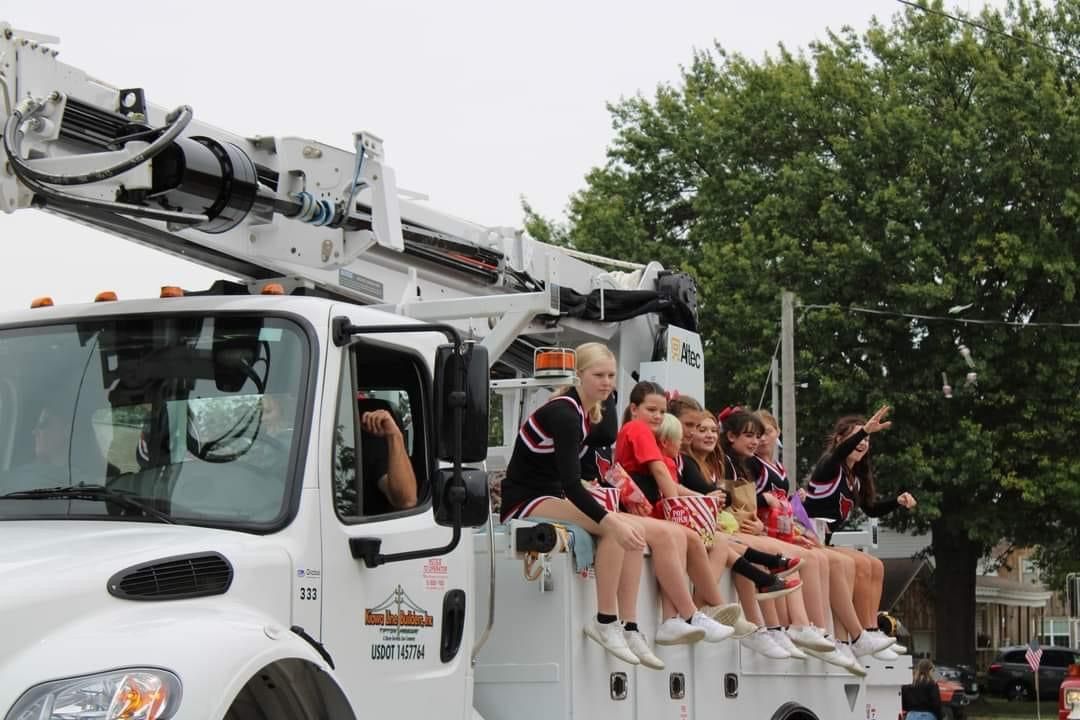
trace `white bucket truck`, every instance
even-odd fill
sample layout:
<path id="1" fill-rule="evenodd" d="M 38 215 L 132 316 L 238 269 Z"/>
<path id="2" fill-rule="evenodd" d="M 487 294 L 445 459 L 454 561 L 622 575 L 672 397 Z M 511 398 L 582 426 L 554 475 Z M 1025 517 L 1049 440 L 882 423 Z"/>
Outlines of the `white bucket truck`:
<path id="1" fill-rule="evenodd" d="M 5 720 L 379 718 L 634 718 L 893 719 L 909 668 L 876 663 L 862 681 L 819 662 L 763 661 L 732 643 L 661 650 L 668 667 L 662 673 L 623 665 L 583 638 L 581 624 L 594 610 L 594 584 L 564 552 L 543 558 L 539 581 L 522 578 L 522 558 L 510 550 L 509 530 L 491 524 L 486 467 L 500 462 L 523 414 L 542 400 L 552 379 L 530 380 L 535 348 L 600 340 L 618 355 L 624 394 L 633 369 L 682 382 L 684 392 L 703 389 L 691 280 L 651 265 L 619 279 L 565 250 L 532 241 L 518 232 L 468 223 L 399 198 L 378 137 L 357 133 L 353 152 L 294 137 L 244 137 L 198 122 L 187 107 L 169 111 L 147 102 L 141 89 L 112 87 L 56 60 L 55 40 L 0 25 L 0 206 L 6 213 L 36 207 L 241 277 L 198 293 L 165 288 L 160 299 L 118 301 L 107 291 L 88 304 L 54 308 L 46 298 L 0 318 L 0 621 L 0 716 Z M 379 483 L 392 461 L 360 429 L 361 412 L 387 409 L 396 421 L 419 492 L 413 508 L 388 508 Z M 488 455 L 489 383 L 498 391 L 504 445 Z M 641 607 L 657 607 L 655 583 L 644 580 Z M 651 635 L 656 617 L 641 620 Z"/>

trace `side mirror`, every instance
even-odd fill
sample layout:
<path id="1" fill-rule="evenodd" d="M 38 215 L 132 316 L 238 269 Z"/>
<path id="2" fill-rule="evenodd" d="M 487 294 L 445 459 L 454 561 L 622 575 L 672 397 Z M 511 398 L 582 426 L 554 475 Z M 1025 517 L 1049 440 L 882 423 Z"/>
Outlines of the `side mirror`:
<path id="1" fill-rule="evenodd" d="M 437 424 L 437 445 L 439 458 L 445 462 L 455 462 L 454 443 L 454 406 L 464 406 L 460 462 L 470 463 L 486 461 L 487 452 L 489 396 L 489 368 L 487 347 L 469 342 L 463 355 L 456 353 L 451 345 L 439 346 L 435 360 L 435 420 Z"/>
<path id="2" fill-rule="evenodd" d="M 454 470 L 447 468 L 438 470 L 435 480 L 435 496 L 436 501 L 435 520 L 440 525 L 454 527 L 453 508 L 456 501 L 461 506 L 461 526 L 466 527 L 478 527 L 487 523 L 490 512 L 488 473 L 483 470 L 467 468 L 462 469 L 463 486 L 455 486 L 453 482 Z M 459 497 L 463 490 L 464 498 Z"/>

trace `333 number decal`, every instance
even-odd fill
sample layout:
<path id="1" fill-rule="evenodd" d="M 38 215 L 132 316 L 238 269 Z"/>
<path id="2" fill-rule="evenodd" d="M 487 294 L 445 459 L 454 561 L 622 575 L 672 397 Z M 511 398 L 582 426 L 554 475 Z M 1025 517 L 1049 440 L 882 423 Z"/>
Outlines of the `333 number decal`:
<path id="1" fill-rule="evenodd" d="M 318 600 L 317 592 L 317 588 L 311 587 L 299 587 L 299 600 Z"/>

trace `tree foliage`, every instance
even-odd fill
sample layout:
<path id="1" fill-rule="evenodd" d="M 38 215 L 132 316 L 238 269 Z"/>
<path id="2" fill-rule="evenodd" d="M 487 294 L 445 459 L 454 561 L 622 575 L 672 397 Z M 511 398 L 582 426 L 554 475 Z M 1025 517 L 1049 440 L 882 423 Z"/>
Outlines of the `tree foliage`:
<path id="1" fill-rule="evenodd" d="M 710 404 L 757 403 L 779 335 L 779 293 L 788 288 L 799 296 L 796 338 L 798 380 L 809 385 L 798 394 L 800 477 L 819 455 L 822 438 L 837 416 L 893 403 L 895 428 L 874 438 L 881 492 L 911 489 L 920 501 L 917 512 L 899 522 L 934 530 L 936 557 L 959 552 L 945 567 L 966 568 L 1004 537 L 1021 544 L 1046 543 L 1043 561 L 1055 574 L 1074 568 L 1080 517 L 1080 459 L 1076 455 L 1080 414 L 1080 328 L 1042 327 L 1035 323 L 1076 323 L 1080 209 L 1077 179 L 1080 156 L 1080 0 L 1063 0 L 1049 9 L 1022 0 L 972 19 L 995 32 L 979 30 L 912 8 L 859 34 L 846 28 L 796 54 L 784 48 L 758 62 L 717 48 L 693 55 L 679 82 L 610 106 L 615 132 L 606 164 L 589 172 L 586 187 L 571 198 L 565 241 L 582 250 L 684 268 L 698 278 Z M 969 385 L 960 345 L 970 348 L 978 378 Z M 942 395 L 942 372 L 954 388 L 951 400 Z"/>

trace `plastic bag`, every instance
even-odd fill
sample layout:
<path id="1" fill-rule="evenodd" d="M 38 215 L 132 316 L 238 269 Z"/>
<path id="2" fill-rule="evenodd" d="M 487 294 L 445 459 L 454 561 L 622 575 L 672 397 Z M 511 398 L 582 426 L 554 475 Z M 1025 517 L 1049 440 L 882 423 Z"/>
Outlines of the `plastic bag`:
<path id="1" fill-rule="evenodd" d="M 793 541 L 795 536 L 794 523 L 794 512 L 791 504 L 784 493 L 778 492 L 774 495 L 778 501 L 776 505 L 770 505 L 758 510 L 759 519 L 764 523 L 767 534 L 771 537 L 789 542 Z"/>

